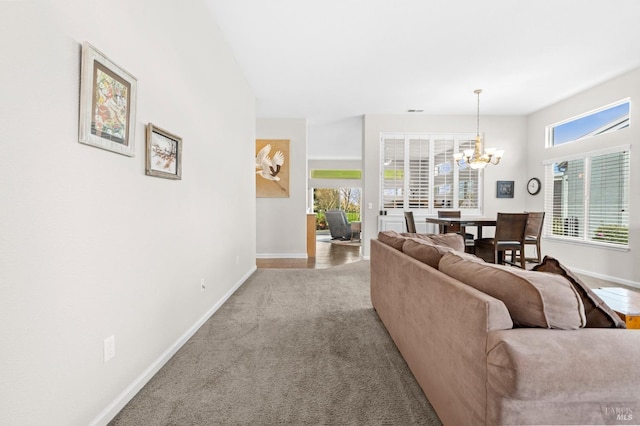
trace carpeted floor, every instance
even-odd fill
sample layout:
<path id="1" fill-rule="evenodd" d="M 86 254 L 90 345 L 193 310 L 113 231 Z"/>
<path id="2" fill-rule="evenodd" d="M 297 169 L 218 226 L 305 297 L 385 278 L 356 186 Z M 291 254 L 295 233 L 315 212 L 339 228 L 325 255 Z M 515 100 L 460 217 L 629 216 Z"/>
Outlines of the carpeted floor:
<path id="1" fill-rule="evenodd" d="M 371 306 L 369 296 L 369 261 L 361 261 L 328 269 L 259 269 L 210 319 L 115 418 L 110 424 L 116 425 L 440 425 L 440 422 Z"/>

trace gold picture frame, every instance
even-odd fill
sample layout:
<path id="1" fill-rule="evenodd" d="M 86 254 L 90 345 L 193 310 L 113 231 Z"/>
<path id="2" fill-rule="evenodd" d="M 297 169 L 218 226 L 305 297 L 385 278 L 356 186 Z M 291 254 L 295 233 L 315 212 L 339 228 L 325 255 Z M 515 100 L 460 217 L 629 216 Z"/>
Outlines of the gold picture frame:
<path id="1" fill-rule="evenodd" d="M 136 113 L 137 79 L 122 68 L 118 66 L 88 42 L 84 42 L 82 49 L 82 61 L 80 99 L 79 141 L 78 142 L 132 157 L 135 153 L 135 133 Z"/>
<path id="2" fill-rule="evenodd" d="M 151 176 L 177 180 L 181 180 L 182 176 L 182 138 L 165 130 L 159 128 L 151 123 L 148 123 L 146 131 L 146 175 Z"/>

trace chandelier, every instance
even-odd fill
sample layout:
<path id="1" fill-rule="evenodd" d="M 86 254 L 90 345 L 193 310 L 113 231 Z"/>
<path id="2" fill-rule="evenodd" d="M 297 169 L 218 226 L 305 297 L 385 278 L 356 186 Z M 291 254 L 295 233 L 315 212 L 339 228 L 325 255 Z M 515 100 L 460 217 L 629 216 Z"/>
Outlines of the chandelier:
<path id="1" fill-rule="evenodd" d="M 482 146 L 483 145 L 479 130 L 480 113 L 479 110 L 481 89 L 478 89 L 473 92 L 477 95 L 477 136 L 476 136 L 474 149 L 465 150 L 461 153 L 454 154 L 454 159 L 459 167 L 462 160 L 469 165 L 471 169 L 483 169 L 488 164 L 498 165 L 504 153 L 504 150 L 496 150 L 496 148 L 486 148 L 483 153 Z"/>

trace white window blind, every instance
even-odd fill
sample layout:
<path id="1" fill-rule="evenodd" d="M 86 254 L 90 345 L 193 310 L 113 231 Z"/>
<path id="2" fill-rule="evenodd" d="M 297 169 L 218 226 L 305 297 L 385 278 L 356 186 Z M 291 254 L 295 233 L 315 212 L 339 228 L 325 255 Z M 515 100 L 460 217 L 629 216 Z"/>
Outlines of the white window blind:
<path id="1" fill-rule="evenodd" d="M 430 157 L 429 153 L 430 147 L 429 138 L 424 139 L 419 137 L 409 139 L 408 150 L 409 157 L 408 168 L 408 205 L 409 209 L 424 209 L 429 207 L 429 173 Z"/>
<path id="2" fill-rule="evenodd" d="M 480 211 L 480 205 L 479 196 L 480 190 L 479 186 L 480 176 L 480 170 L 476 169 L 472 169 L 466 163 L 459 168 L 458 176 L 459 196 L 458 202 L 460 210 Z M 463 138 L 465 137 L 459 139 L 458 150 L 455 152 L 461 152 L 468 149 L 473 149 L 475 145 L 475 138 Z"/>
<path id="3" fill-rule="evenodd" d="M 455 190 L 454 167 L 455 163 L 453 159 L 454 149 L 454 138 L 441 136 L 434 138 L 434 187 L 434 207 L 441 209 L 453 209 L 454 205 L 454 188 Z"/>
<path id="4" fill-rule="evenodd" d="M 396 138 L 392 137 L 383 140 L 383 153 L 382 158 L 383 164 L 382 168 L 383 172 L 382 181 L 382 202 L 384 209 L 402 209 L 404 206 L 404 182 L 405 146 L 404 138 Z"/>
<path id="5" fill-rule="evenodd" d="M 479 170 L 472 170 L 465 164 L 458 168 L 453 158 L 453 154 L 464 149 L 473 148 L 474 135 L 465 134 L 442 135 L 438 134 L 381 134 L 381 168 L 382 172 L 381 183 L 381 198 L 383 208 L 392 214 L 400 214 L 404 210 L 415 210 L 423 214 L 432 214 L 441 209 L 463 210 L 466 214 L 480 214 L 479 180 L 480 176 Z"/>
<path id="6" fill-rule="evenodd" d="M 545 209 L 547 216 L 553 219 L 545 221 L 545 235 L 559 238 L 628 247 L 629 229 L 629 176 L 630 154 L 628 145 L 603 151 L 554 160 L 545 164 Z"/>

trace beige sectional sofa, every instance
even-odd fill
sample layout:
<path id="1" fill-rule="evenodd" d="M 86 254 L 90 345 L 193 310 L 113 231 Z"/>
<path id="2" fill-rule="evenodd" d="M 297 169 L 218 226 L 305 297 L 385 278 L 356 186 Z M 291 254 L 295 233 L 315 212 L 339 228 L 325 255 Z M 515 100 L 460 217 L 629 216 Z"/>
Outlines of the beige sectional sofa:
<path id="1" fill-rule="evenodd" d="M 460 236 L 438 236 L 417 238 L 386 231 L 371 241 L 371 297 L 373 306 L 444 425 L 607 424 L 640 424 L 640 331 L 623 329 L 624 325 L 606 305 L 555 259 L 547 258 L 536 272 L 489 264 L 463 252 L 464 244 Z"/>

